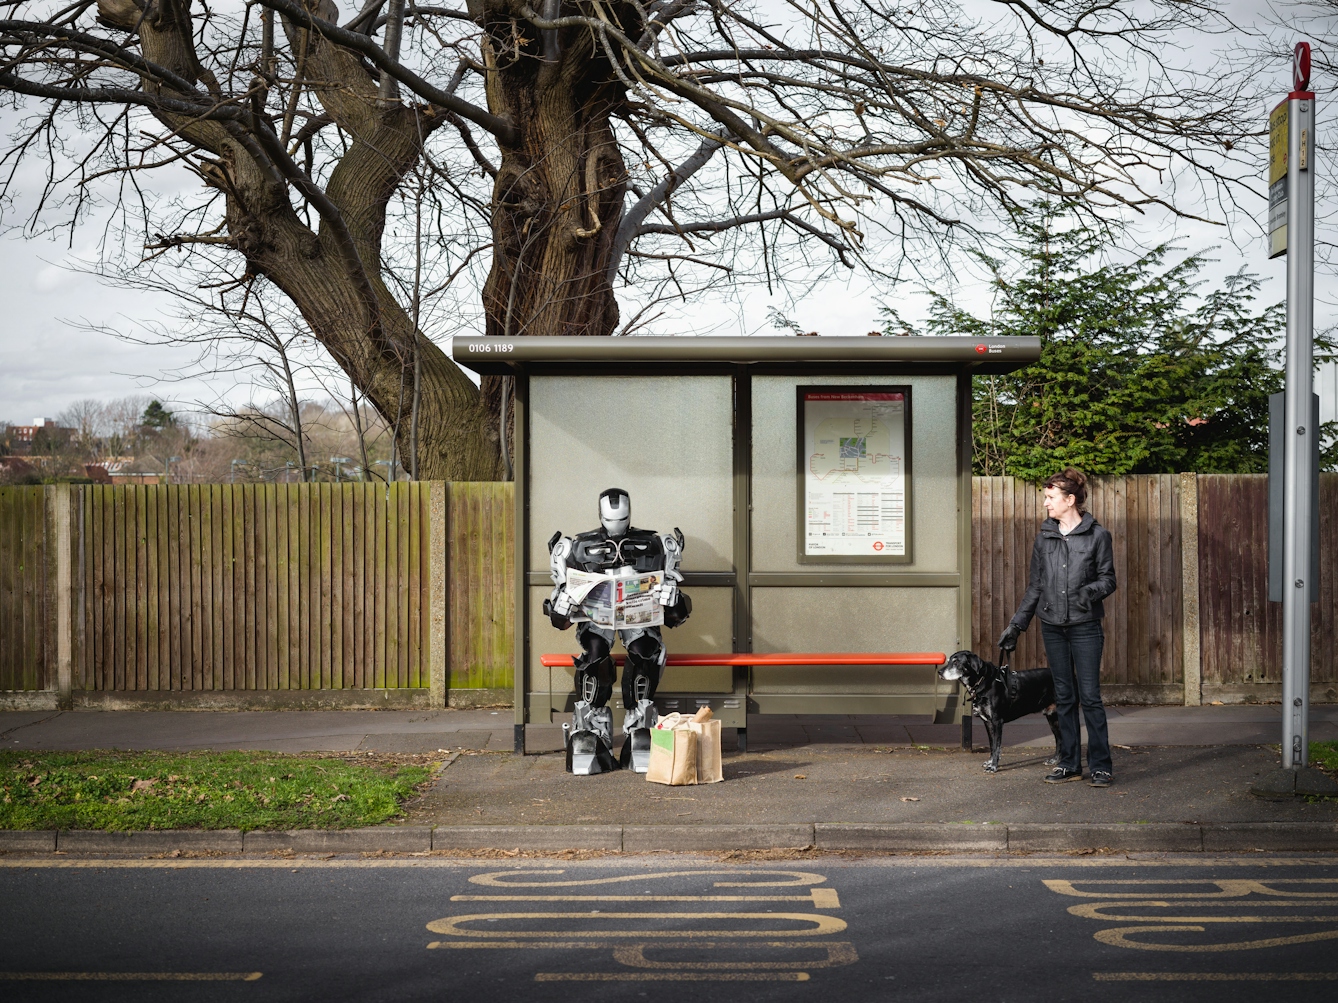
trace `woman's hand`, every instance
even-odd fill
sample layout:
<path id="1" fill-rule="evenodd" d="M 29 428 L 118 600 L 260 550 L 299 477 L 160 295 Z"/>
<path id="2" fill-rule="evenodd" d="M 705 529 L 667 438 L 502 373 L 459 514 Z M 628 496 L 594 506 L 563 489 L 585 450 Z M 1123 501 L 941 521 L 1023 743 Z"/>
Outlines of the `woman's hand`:
<path id="1" fill-rule="evenodd" d="M 998 647 L 1005 652 L 1011 652 L 1016 649 L 1018 639 L 1022 631 L 1014 624 L 1010 623 L 999 639 Z"/>

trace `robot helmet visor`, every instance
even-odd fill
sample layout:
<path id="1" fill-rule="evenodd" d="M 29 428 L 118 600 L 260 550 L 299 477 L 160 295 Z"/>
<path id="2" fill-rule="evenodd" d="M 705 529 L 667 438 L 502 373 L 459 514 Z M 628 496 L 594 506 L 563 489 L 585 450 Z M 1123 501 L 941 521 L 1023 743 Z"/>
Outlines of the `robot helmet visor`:
<path id="1" fill-rule="evenodd" d="M 624 492 L 611 489 L 601 494 L 599 501 L 599 513 L 602 526 L 609 535 L 616 538 L 625 535 L 630 525 L 630 497 Z"/>

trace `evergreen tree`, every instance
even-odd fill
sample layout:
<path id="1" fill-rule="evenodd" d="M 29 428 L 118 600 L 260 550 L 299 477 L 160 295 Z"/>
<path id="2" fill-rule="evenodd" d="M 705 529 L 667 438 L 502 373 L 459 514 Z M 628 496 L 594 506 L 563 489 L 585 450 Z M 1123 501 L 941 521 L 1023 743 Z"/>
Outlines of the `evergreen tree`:
<path id="1" fill-rule="evenodd" d="M 141 418 L 141 426 L 146 430 L 154 430 L 158 431 L 175 425 L 175 420 L 172 412 L 166 409 L 157 399 L 150 401 L 146 407 Z"/>
<path id="2" fill-rule="evenodd" d="M 1097 475 L 1191 471 L 1206 473 L 1266 472 L 1268 396 L 1282 389 L 1283 305 L 1256 307 L 1259 281 L 1244 272 L 1230 277 L 1219 289 L 1201 295 L 1199 273 L 1211 262 L 1199 253 L 1172 264 L 1173 246 L 1162 245 L 1128 263 L 1097 264 L 1102 238 L 1088 229 L 1054 233 L 1047 217 L 1026 225 L 1028 241 L 1019 251 L 1019 266 L 982 255 L 996 293 L 992 316 L 980 319 L 936 292 L 927 333 L 976 337 L 1037 336 L 1043 343 L 1039 363 L 1008 375 L 977 377 L 974 381 L 974 472 L 1039 480 L 1068 464 Z M 887 333 L 903 333 L 907 325 L 887 309 Z M 1333 351 L 1326 339 L 1316 338 L 1320 353 Z"/>

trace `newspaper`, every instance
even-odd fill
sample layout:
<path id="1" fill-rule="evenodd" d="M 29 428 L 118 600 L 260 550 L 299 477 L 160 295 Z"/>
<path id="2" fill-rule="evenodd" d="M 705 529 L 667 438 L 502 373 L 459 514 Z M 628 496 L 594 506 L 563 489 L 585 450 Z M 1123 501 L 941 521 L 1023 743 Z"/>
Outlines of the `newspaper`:
<path id="1" fill-rule="evenodd" d="M 566 573 L 565 588 L 576 606 L 569 618 L 573 622 L 589 621 L 600 627 L 617 630 L 663 625 L 663 608 L 651 591 L 664 582 L 664 571 L 628 576 L 591 573 L 569 568 Z"/>

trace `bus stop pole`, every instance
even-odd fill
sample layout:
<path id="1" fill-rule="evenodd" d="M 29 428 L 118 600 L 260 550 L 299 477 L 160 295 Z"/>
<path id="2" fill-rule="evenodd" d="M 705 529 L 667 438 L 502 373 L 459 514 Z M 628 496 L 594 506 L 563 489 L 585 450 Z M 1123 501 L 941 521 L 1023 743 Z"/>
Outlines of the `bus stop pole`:
<path id="1" fill-rule="evenodd" d="M 1314 95 L 1304 90 L 1309 81 L 1298 78 L 1288 101 L 1287 138 L 1287 301 L 1284 440 L 1285 470 L 1283 532 L 1283 767 L 1298 771 L 1308 767 L 1308 739 L 1311 615 L 1310 607 L 1311 575 L 1318 570 L 1310 567 L 1312 520 L 1310 487 L 1315 459 L 1311 438 L 1319 434 L 1319 428 L 1310 426 L 1313 379 L 1313 266 L 1315 111 Z"/>

